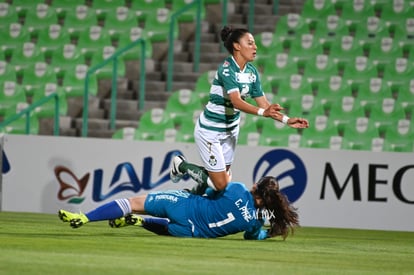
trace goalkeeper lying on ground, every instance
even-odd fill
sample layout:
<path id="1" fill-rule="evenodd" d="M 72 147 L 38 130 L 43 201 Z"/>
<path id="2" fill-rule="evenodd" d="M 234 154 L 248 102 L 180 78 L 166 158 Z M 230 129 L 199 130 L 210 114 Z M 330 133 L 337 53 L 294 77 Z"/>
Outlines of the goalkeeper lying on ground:
<path id="1" fill-rule="evenodd" d="M 60 209 L 58 213 L 61 220 L 69 223 L 73 228 L 77 228 L 89 222 L 108 220 L 111 227 L 120 227 L 128 225 L 139 225 L 157 234 L 181 237 L 216 238 L 245 231 L 244 238 L 260 240 L 280 235 L 284 239 L 299 225 L 298 216 L 295 208 L 289 204 L 287 197 L 279 191 L 279 185 L 274 177 L 264 177 L 255 183 L 250 191 L 242 183 L 230 182 L 222 192 L 206 192 L 211 195 L 200 196 L 187 191 L 180 190 L 153 192 L 126 199 L 118 199 L 103 205 L 85 214 L 81 213 L 73 213 Z M 270 224 L 270 228 L 266 230 L 262 228 L 265 218 Z M 135 214 L 144 214 L 154 216 L 144 218 Z"/>

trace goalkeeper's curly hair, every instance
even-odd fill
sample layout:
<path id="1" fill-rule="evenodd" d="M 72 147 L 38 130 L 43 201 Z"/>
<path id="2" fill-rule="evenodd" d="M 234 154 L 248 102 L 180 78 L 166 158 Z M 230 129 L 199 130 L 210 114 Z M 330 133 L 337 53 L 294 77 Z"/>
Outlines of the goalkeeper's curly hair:
<path id="1" fill-rule="evenodd" d="M 266 176 L 259 180 L 253 193 L 254 196 L 257 196 L 262 199 L 262 204 L 259 206 L 263 213 L 269 212 L 273 214 L 269 216 L 270 228 L 268 231 L 268 236 L 270 237 L 281 236 L 284 240 L 290 233 L 293 235 L 295 227 L 299 227 L 299 219 L 297 209 L 291 205 L 286 195 L 279 191 L 279 185 L 276 179 L 270 176 Z"/>

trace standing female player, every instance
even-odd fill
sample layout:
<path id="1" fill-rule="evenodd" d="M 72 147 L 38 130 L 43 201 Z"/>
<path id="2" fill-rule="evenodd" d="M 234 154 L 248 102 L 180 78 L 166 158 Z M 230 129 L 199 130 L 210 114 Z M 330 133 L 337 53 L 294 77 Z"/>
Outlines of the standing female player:
<path id="1" fill-rule="evenodd" d="M 245 29 L 225 26 L 221 32 L 221 38 L 225 47 L 230 54 L 219 67 L 210 89 L 209 101 L 197 122 L 194 132 L 195 140 L 204 166 L 202 167 L 186 162 L 182 156 L 176 156 L 173 160 L 173 164 L 170 174 L 172 182 L 177 182 L 187 173 L 201 185 L 206 184 L 215 190 L 223 190 L 230 180 L 230 168 L 233 161 L 239 132 L 240 112 L 267 117 L 280 121 L 293 128 L 307 128 L 309 125 L 307 120 L 302 118 L 290 118 L 280 112 L 283 108 L 278 104 L 269 103 L 263 92 L 258 71 L 250 62 L 255 59 L 257 48 L 253 35 Z M 252 97 L 258 106 L 251 105 L 244 100 L 248 97 Z"/>

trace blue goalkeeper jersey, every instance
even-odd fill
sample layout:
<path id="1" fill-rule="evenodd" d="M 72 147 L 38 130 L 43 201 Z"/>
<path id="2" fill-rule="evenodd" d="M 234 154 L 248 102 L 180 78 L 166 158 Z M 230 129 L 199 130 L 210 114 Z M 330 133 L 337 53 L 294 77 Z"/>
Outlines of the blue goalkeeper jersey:
<path id="1" fill-rule="evenodd" d="M 254 200 L 252 195 L 248 189 L 243 184 L 234 182 L 229 184 L 224 191 L 214 198 L 209 198 L 198 196 L 191 196 L 187 210 L 187 215 L 193 227 L 193 237 L 209 238 L 220 237 L 245 231 L 245 239 L 264 239 L 267 235 L 262 229 L 262 221 L 257 219 L 257 211 L 254 205 Z"/>

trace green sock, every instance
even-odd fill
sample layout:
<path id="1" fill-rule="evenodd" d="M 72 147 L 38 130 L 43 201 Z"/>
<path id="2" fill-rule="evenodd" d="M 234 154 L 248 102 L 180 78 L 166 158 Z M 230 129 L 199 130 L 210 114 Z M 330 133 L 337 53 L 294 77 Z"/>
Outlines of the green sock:
<path id="1" fill-rule="evenodd" d="M 179 166 L 179 170 L 184 173 L 187 173 L 191 178 L 197 182 L 197 184 L 189 191 L 193 194 L 199 195 L 203 195 L 208 186 L 207 184 L 207 180 L 209 176 L 207 171 L 204 167 L 189 163 L 185 162 L 184 162 Z"/>

